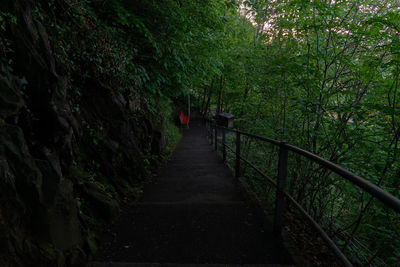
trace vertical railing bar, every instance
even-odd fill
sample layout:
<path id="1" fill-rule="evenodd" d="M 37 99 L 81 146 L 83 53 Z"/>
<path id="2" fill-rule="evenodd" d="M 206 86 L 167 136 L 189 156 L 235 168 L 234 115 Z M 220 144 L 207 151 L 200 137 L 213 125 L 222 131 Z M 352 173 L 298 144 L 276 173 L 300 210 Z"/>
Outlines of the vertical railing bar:
<path id="1" fill-rule="evenodd" d="M 209 136 L 209 129 L 208 120 L 205 120 L 206 134 L 207 140 L 208 142 Z"/>
<path id="2" fill-rule="evenodd" d="M 223 128 L 222 131 L 222 146 L 223 162 L 226 162 L 226 145 L 225 147 L 226 143 L 225 128 Z"/>
<path id="3" fill-rule="evenodd" d="M 241 144 L 240 137 L 240 133 L 238 132 L 236 132 L 236 159 L 235 170 L 235 174 L 236 178 L 239 178 L 240 176 L 240 142 Z"/>
<path id="4" fill-rule="evenodd" d="M 281 234 L 283 221 L 284 207 L 285 203 L 284 202 L 284 192 L 286 181 L 287 174 L 288 156 L 288 151 L 285 146 L 287 142 L 283 141 L 280 144 L 279 156 L 278 167 L 278 175 L 276 192 L 275 215 L 273 229 L 275 234 Z"/>
<path id="5" fill-rule="evenodd" d="M 211 141 L 210 139 L 211 146 L 213 143 L 214 138 L 213 135 L 214 131 L 213 130 L 214 125 L 210 120 L 210 137 Z"/>
<path id="6" fill-rule="evenodd" d="M 208 123 L 209 127 L 209 136 L 208 136 L 210 144 L 212 144 L 213 140 L 212 142 L 213 138 L 212 133 L 212 126 L 211 121 L 208 122 L 209 124 Z"/>
<path id="7" fill-rule="evenodd" d="M 217 129 L 217 125 L 215 122 L 215 149 L 217 152 L 218 148 L 218 138 Z"/>

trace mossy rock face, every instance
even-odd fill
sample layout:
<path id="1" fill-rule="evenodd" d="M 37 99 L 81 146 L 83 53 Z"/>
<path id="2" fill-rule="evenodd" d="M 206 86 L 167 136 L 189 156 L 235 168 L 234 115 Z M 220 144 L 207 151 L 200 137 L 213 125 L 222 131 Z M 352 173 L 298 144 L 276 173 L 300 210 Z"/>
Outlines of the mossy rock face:
<path id="1" fill-rule="evenodd" d="M 55 31 L 53 18 L 61 14 L 38 14 L 32 7 L 36 5 L 36 1 L 16 0 L 7 4 L 6 11 L 17 16 L 18 23 L 9 28 L 7 37 L 13 44 L 13 69 L 0 66 L 0 266 L 84 266 L 86 261 L 97 248 L 93 234 L 97 224 L 109 223 L 119 216 L 119 201 L 129 196 L 137 196 L 139 185 L 150 173 L 148 159 L 165 148 L 163 119 L 153 117 L 145 110 L 140 110 L 140 104 L 134 96 L 124 94 L 103 81 L 83 77 L 81 73 L 67 73 L 68 62 L 61 62 L 60 55 L 55 54 L 59 40 L 48 34 Z M 79 62 L 79 69 L 95 67 L 96 62 Z M 63 40 L 76 46 L 79 40 Z M 80 106 L 80 113 L 73 112 L 75 106 Z M 39 1 L 45 6 L 49 5 L 47 1 Z M 82 97 L 76 98 L 77 92 Z M 134 108 L 131 103 L 136 103 Z"/>
<path id="2" fill-rule="evenodd" d="M 118 202 L 113 199 L 108 195 L 102 191 L 99 187 L 93 184 L 88 183 L 84 187 L 84 196 L 87 201 L 87 205 L 89 209 L 95 217 L 103 219 L 105 222 L 109 223 L 116 219 L 119 215 L 120 211 Z"/>
<path id="3" fill-rule="evenodd" d="M 66 251 L 82 243 L 82 235 L 73 194 L 71 181 L 60 178 L 48 161 L 34 160 L 29 153 L 21 129 L 15 126 L 4 124 L 0 126 L 0 152 L 6 157 L 0 160 L 0 171 L 3 175 L 0 181 L 1 203 L 0 217 L 1 241 L 2 251 L 16 258 L 20 255 L 28 254 L 33 259 L 37 257 L 35 246 L 35 240 L 51 245 L 58 251 Z M 49 253 L 46 257 L 51 258 L 57 254 Z"/>
<path id="4" fill-rule="evenodd" d="M 20 79 L 6 71 L 4 66 L 0 66 L 0 108 L 1 106 L 0 113 L 0 117 L 3 121 L 8 120 L 13 116 L 16 121 L 18 115 L 23 107 L 25 107 L 25 101 L 24 101 L 20 90 L 23 86 Z"/>
<path id="5" fill-rule="evenodd" d="M 30 231 L 33 219 L 37 215 L 35 207 L 40 207 L 41 191 L 40 187 L 42 180 L 42 176 L 34 161 L 30 156 L 21 129 L 15 126 L 7 124 L 0 124 L 0 154 L 3 158 L 0 158 L 0 204 L 0 226 L 2 238 L 0 240 L 0 254 L 5 253 L 2 257 L 8 254 L 16 257 L 26 249 L 25 242 Z"/>

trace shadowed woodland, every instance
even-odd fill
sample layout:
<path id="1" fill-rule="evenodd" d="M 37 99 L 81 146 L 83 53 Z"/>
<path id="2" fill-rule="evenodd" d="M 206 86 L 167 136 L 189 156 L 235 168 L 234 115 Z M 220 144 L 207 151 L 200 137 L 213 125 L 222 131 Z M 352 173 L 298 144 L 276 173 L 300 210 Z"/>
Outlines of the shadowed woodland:
<path id="1" fill-rule="evenodd" d="M 163 166 L 173 166 L 182 145 L 185 159 L 216 156 L 214 163 L 228 172 L 214 178 L 232 176 L 210 146 L 205 146 L 206 128 L 202 122 L 222 112 L 233 114 L 235 129 L 254 135 L 287 142 L 341 166 L 396 197 L 400 198 L 400 166 L 399 149 L 400 127 L 400 9 L 398 0 L 368 0 L 364 1 L 302 0 L 267 1 L 263 0 L 170 0 L 160 1 L 133 0 L 14 0 L 1 3 L 0 11 L 0 266 L 86 266 L 97 259 L 104 244 L 103 233 L 125 218 L 136 219 L 139 225 L 151 227 L 157 219 L 129 211 L 135 201 L 146 199 Z M 286 190 L 324 231 L 354 266 L 397 266 L 400 261 L 400 218 L 398 213 L 376 198 L 331 170 L 303 156 L 289 152 Z M 240 141 L 241 156 L 253 164 L 259 171 L 242 162 L 239 181 L 245 188 L 245 193 L 266 217 L 273 212 L 277 191 L 260 172 L 277 182 L 278 172 L 279 146 L 243 135 Z M 285 244 L 296 265 L 341 266 L 340 262 L 296 207 L 287 202 L 282 226 Z M 246 264 L 230 254 L 233 250 L 221 258 L 206 256 L 194 263 Z M 233 233 L 241 227 L 240 207 L 232 217 Z M 180 112 L 191 115 L 188 129 L 179 124 Z M 235 148 L 237 141 L 234 134 L 226 133 L 225 145 Z M 234 169 L 236 163 L 235 152 L 226 154 L 226 164 Z M 184 225 L 185 210 L 169 214 Z M 159 258 L 159 263 L 174 263 L 174 257 Z M 251 260 L 258 250 L 254 248 L 244 259 Z M 217 145 L 217 151 L 223 151 L 222 138 Z M 186 168 L 184 176 L 197 172 Z M 175 189 L 182 185 L 177 179 Z M 281 264 L 292 264 L 290 260 Z"/>

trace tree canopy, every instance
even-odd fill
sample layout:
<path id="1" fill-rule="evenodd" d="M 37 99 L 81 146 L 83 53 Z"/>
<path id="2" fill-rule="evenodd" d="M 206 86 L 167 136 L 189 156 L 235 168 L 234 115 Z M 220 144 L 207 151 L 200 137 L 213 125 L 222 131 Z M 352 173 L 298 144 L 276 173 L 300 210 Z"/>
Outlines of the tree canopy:
<path id="1" fill-rule="evenodd" d="M 138 0 L 127 1 L 119 0 L 52 0 L 48 1 L 27 1 L 33 8 L 33 19 L 42 22 L 49 32 L 52 49 L 58 61 L 63 63 L 65 73 L 71 81 L 74 111 L 80 115 L 80 101 L 85 81 L 97 80 L 135 99 L 134 108 L 138 113 L 160 114 L 159 121 L 170 117 L 174 102 L 188 95 L 194 96 L 195 106 L 206 116 L 223 111 L 234 113 L 237 128 L 259 135 L 287 141 L 343 166 L 400 198 L 400 159 L 399 155 L 400 117 L 400 10 L 398 0 L 368 0 L 285 0 L 277 1 L 255 0 L 166 0 L 160 1 Z M 370 196 L 329 171 L 294 155 L 290 160 L 289 191 L 327 232 L 353 262 L 360 265 L 394 265 L 400 261 L 400 218 Z M 0 13 L 0 43 L 1 63 L 11 71 L 18 68 L 11 59 L 16 45 L 6 35 L 18 23 L 15 14 L 7 12 L 8 3 Z M 246 140 L 244 147 L 246 155 L 272 177 L 276 176 L 276 149 Z M 270 188 L 247 168 L 244 177 L 258 196 L 267 199 Z M 25 77 L 20 77 L 22 83 L 26 83 Z"/>

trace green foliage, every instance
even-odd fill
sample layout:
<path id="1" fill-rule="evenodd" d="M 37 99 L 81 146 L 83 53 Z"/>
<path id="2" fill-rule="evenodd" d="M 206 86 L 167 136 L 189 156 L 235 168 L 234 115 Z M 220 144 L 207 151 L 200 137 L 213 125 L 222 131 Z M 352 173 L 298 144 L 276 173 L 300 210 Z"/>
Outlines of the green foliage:
<path id="1" fill-rule="evenodd" d="M 221 40 L 221 72 L 214 75 L 204 87 L 197 87 L 199 97 L 211 102 L 210 106 L 204 105 L 204 112 L 213 109 L 231 112 L 236 116 L 236 126 L 248 132 L 279 139 L 283 139 L 340 164 L 400 198 L 398 178 L 400 162 L 399 153 L 400 124 L 399 85 L 399 7 L 395 1 L 285 1 L 244 1 L 242 11 L 254 25 L 242 21 L 234 12 L 226 17 L 229 27 L 225 28 Z M 394 264 L 400 260 L 396 256 L 400 244 L 397 237 L 400 230 L 399 216 L 389 212 L 361 191 L 330 172 L 300 157 L 290 156 L 290 192 L 305 208 L 334 238 L 355 264 Z M 243 145 L 246 156 L 260 168 L 272 177 L 276 177 L 276 150 L 246 139 Z M 249 169 L 244 176 L 261 199 L 274 192 Z M 394 241 L 389 245 L 384 242 L 390 239 Z M 387 222 L 388 217 L 393 223 Z"/>
<path id="2" fill-rule="evenodd" d="M 399 82 L 400 72 L 399 8 L 397 2 L 376 0 L 360 1 L 287 0 L 277 1 L 255 0 L 238 1 L 210 0 L 171 0 L 159 1 L 137 0 L 128 1 L 116 0 L 101 1 L 41 0 L 34 3 L 33 19 L 45 24 L 51 38 L 52 48 L 71 83 L 72 106 L 76 115 L 81 115 L 82 94 L 86 87 L 98 82 L 111 90 L 111 94 L 122 94 L 128 99 L 133 123 L 137 123 L 144 114 L 157 117 L 159 125 L 166 124 L 167 155 L 181 135 L 170 119 L 172 102 L 191 93 L 203 113 L 209 113 L 213 110 L 232 112 L 236 117 L 236 127 L 255 134 L 286 140 L 343 166 L 399 197 L 400 158 L 399 154 L 400 128 Z M 291 156 L 289 191 L 296 199 L 327 231 L 356 264 L 396 264 L 399 260 L 398 215 L 393 214 L 366 194 L 328 171 L 300 157 Z M 272 177 L 276 177 L 277 149 L 249 140 L 243 140 L 244 154 L 262 170 Z M 12 64 L 8 60 L 12 45 L 4 36 L 11 24 L 16 22 L 16 17 L 6 12 L 0 12 L 0 51 L 3 64 Z M 115 190 L 106 186 L 103 178 L 95 175 L 99 167 L 95 162 L 86 159 L 84 182 L 95 184 L 112 197 Z M 269 199 L 274 191 L 261 179 L 249 170 L 245 170 L 245 178 L 260 199 Z M 85 137 L 96 148 L 103 142 L 101 125 L 84 127 Z M 161 158 L 146 150 L 141 155 L 146 169 Z M 132 194 L 139 195 L 141 188 L 126 184 Z"/>
<path id="3" fill-rule="evenodd" d="M 172 152 L 174 149 L 178 141 L 180 140 L 181 136 L 181 135 L 177 126 L 170 120 L 169 119 L 166 123 L 165 132 L 165 141 L 166 145 L 165 152 L 164 152 L 166 157 L 169 157 Z"/>
<path id="4" fill-rule="evenodd" d="M 13 51 L 11 48 L 11 42 L 10 40 L 6 38 L 5 34 L 6 30 L 11 26 L 9 25 L 16 24 L 17 22 L 17 18 L 13 15 L 7 12 L 4 12 L 0 10 L 0 59 L 0 63 L 3 64 L 8 67 L 12 64 L 12 60 L 10 59 L 10 55 Z"/>
<path id="5" fill-rule="evenodd" d="M 86 214 L 84 204 L 81 200 L 80 198 L 75 198 L 76 202 L 78 213 L 81 219 L 88 225 L 90 229 L 97 230 L 97 231 L 101 229 L 103 225 L 103 223 L 99 220 L 91 216 Z"/>

